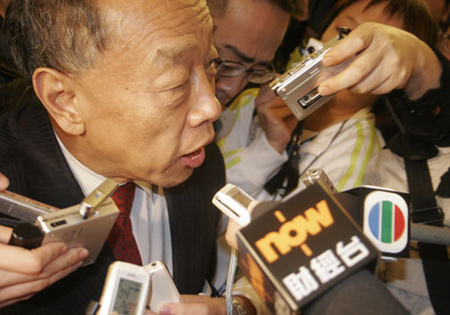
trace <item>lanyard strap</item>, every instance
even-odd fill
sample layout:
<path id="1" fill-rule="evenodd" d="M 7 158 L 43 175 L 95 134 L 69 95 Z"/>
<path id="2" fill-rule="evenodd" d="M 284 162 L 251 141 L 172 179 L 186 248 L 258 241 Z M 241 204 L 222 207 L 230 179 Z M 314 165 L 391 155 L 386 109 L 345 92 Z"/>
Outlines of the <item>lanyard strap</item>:
<path id="1" fill-rule="evenodd" d="M 412 218 L 413 222 L 443 227 L 443 212 L 437 205 L 428 167 L 427 160 L 414 160 L 404 159 L 407 175 L 412 207 Z M 430 300 L 436 314 L 447 314 L 450 309 L 450 263 L 446 246 L 419 242 L 418 247 L 420 256 L 422 260 L 425 277 Z"/>

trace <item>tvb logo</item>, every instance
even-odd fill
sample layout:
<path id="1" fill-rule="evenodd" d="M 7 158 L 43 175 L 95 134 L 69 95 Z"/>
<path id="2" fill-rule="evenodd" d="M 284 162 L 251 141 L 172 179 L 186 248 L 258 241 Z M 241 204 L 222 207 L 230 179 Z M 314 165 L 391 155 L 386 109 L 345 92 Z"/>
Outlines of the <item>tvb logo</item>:
<path id="1" fill-rule="evenodd" d="M 381 252 L 390 253 L 394 254 L 399 253 L 408 245 L 408 226 L 409 216 L 408 207 L 404 199 L 397 194 L 384 191 L 375 191 L 368 194 L 364 202 L 364 222 L 363 229 L 365 234 Z"/>

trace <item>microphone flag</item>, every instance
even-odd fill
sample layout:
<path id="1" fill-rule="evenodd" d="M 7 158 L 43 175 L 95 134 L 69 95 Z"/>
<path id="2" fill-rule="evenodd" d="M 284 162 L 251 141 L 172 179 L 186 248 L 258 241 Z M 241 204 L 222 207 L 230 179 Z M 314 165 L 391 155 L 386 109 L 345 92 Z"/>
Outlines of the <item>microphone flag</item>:
<path id="1" fill-rule="evenodd" d="M 385 260 L 392 260 L 399 257 L 408 259 L 409 255 L 410 227 L 409 206 L 409 195 L 404 193 L 400 193 L 383 188 L 371 186 L 362 186 L 340 193 L 343 194 L 351 194 L 359 197 L 357 208 L 358 215 L 353 217 L 362 228 L 367 238 L 374 244 L 376 248 L 382 252 L 382 258 Z"/>
<path id="2" fill-rule="evenodd" d="M 239 248 L 239 263 L 243 273 L 268 307 L 275 314 L 295 314 L 302 308 L 330 288 L 354 272 L 368 265 L 374 269 L 378 256 L 378 252 L 347 212 L 327 188 L 320 183 L 316 183 L 295 196 L 252 218 L 252 222 L 237 233 Z"/>

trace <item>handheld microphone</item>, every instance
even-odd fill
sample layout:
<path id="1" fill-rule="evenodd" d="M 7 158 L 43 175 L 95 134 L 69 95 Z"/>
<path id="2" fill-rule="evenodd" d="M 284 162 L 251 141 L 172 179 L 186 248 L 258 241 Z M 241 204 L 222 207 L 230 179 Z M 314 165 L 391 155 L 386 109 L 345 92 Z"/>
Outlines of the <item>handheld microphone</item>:
<path id="1" fill-rule="evenodd" d="M 239 248 L 239 259 L 242 271 L 271 311 L 278 314 L 290 314 L 298 311 L 358 270 L 367 266 L 374 269 L 379 254 L 372 244 L 365 236 L 327 187 L 318 182 L 295 196 L 271 209 L 258 213 L 258 206 L 253 210 L 251 223 L 237 232 Z"/>
<path id="2" fill-rule="evenodd" d="M 375 276 L 366 269 L 361 269 L 344 279 L 321 296 L 301 310 L 303 315 L 335 315 L 339 314 L 352 315 L 377 315 L 381 314 L 386 315 L 405 315 L 410 314 L 404 307 Z"/>

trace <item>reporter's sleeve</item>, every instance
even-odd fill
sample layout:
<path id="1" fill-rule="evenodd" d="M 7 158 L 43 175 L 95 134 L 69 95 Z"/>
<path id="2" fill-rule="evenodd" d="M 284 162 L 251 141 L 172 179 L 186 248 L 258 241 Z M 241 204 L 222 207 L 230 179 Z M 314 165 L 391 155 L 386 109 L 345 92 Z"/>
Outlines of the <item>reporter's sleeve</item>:
<path id="1" fill-rule="evenodd" d="M 450 85 L 450 61 L 437 51 L 435 51 L 436 55 L 439 59 L 443 68 L 440 80 L 440 87 L 428 91 L 420 98 L 414 101 L 407 99 L 403 92 L 399 90 L 394 91 L 389 94 L 389 98 L 393 103 L 399 112 L 400 119 L 407 133 L 418 140 L 431 142 L 439 146 L 450 146 L 450 99 L 449 95 Z"/>
<path id="2" fill-rule="evenodd" d="M 227 172 L 227 182 L 236 185 L 254 197 L 261 191 L 268 178 L 288 159 L 286 151 L 282 154 L 278 153 L 269 143 L 266 137 L 265 133 L 260 133 L 248 147 L 237 150 L 232 154 L 225 157 L 225 161 Z"/>

